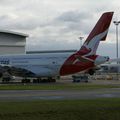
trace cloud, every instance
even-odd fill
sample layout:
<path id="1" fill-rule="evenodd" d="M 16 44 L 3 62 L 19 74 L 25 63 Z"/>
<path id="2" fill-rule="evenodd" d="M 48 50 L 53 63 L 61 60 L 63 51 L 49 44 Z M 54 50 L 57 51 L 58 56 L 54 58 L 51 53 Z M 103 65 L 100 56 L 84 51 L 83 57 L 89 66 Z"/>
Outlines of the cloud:
<path id="1" fill-rule="evenodd" d="M 14 0 L 0 0 L 0 28 L 2 29 L 6 29 L 16 31 L 24 32 L 30 35 L 30 38 L 27 39 L 27 49 L 31 50 L 54 49 L 79 49 L 79 41 L 78 37 L 83 35 L 85 40 L 91 30 L 94 26 L 96 22 L 99 18 L 102 13 L 106 11 L 115 11 L 119 13 L 120 4 L 119 0 L 110 1 L 108 0 L 102 0 L 99 2 L 95 0 L 90 1 L 88 0 L 22 0 L 18 1 Z M 108 45 L 111 49 L 115 41 L 115 28 L 114 24 L 111 24 L 110 30 L 107 39 L 106 44 L 102 45 Z M 104 50 L 108 51 L 110 49 L 106 47 Z M 103 54 L 102 49 L 99 51 Z M 118 17 L 119 14 L 114 15 Z M 116 19 L 116 17 L 113 18 Z"/>
<path id="2" fill-rule="evenodd" d="M 85 34 L 87 31 L 87 34 L 90 26 L 90 25 L 88 21 L 91 19 L 93 19 L 93 14 L 89 13 L 89 15 L 87 12 L 73 11 L 68 11 L 70 12 L 65 12 L 56 18 L 55 21 L 59 23 L 58 24 L 65 26 L 66 30 L 65 28 L 65 31 L 69 30 L 67 31 L 76 31 L 81 32 Z"/>
<path id="3" fill-rule="evenodd" d="M 111 58 L 116 58 L 116 43 L 108 43 L 105 41 L 103 42 L 101 42 L 98 49 L 97 53 L 102 55 L 105 56 L 109 56 Z M 119 55 L 120 57 L 120 52 Z"/>
<path id="4" fill-rule="evenodd" d="M 84 20 L 89 18 L 90 16 L 91 18 L 90 14 L 87 14 L 82 12 L 82 13 L 78 11 L 68 11 L 70 12 L 66 12 L 61 15 L 58 17 L 56 18 L 60 21 L 67 22 L 75 22 L 84 21 Z"/>

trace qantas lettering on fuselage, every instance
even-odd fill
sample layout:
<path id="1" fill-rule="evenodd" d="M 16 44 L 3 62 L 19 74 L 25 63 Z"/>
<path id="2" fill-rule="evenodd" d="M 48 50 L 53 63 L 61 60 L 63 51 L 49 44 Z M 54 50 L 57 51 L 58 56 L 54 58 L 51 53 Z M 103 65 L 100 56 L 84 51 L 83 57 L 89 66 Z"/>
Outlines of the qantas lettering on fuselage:
<path id="1" fill-rule="evenodd" d="M 9 59 L 0 59 L 0 64 L 7 65 L 11 64 L 10 63 Z"/>

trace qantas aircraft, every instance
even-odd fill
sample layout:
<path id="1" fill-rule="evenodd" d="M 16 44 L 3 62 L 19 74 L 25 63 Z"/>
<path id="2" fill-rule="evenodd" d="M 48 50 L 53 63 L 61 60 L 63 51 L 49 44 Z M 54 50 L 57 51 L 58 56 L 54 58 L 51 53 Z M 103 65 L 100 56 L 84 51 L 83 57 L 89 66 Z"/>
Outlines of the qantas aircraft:
<path id="1" fill-rule="evenodd" d="M 51 79 L 54 77 L 59 76 L 63 76 L 73 74 L 80 72 L 86 72 L 90 74 L 90 75 L 94 74 L 94 69 L 95 71 L 96 66 L 104 63 L 110 60 L 108 56 L 101 56 L 96 54 L 96 51 L 100 42 L 100 41 L 104 41 L 106 38 L 111 21 L 112 20 L 113 12 L 107 12 L 102 15 L 93 29 L 84 43 L 80 50 L 72 54 L 66 53 L 44 53 L 33 55 L 34 54 L 16 55 L 4 55 L 0 56 L 0 74 L 2 78 L 3 73 L 7 71 L 9 73 L 13 76 L 14 74 L 15 76 L 30 77 L 44 78 L 45 77 Z"/>

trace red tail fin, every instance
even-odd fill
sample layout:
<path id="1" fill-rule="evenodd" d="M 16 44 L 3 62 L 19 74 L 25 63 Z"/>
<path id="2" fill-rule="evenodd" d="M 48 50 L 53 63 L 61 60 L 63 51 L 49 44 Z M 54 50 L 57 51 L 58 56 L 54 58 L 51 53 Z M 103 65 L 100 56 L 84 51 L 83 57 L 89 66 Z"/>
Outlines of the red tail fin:
<path id="1" fill-rule="evenodd" d="M 89 50 L 89 54 L 95 54 L 98 47 L 100 41 L 104 41 L 106 39 L 109 27 L 112 19 L 113 13 L 114 12 L 107 12 L 103 14 L 100 18 L 95 26 L 89 35 L 85 42 L 80 50 L 81 52 L 85 50 L 85 48 L 88 52 Z"/>

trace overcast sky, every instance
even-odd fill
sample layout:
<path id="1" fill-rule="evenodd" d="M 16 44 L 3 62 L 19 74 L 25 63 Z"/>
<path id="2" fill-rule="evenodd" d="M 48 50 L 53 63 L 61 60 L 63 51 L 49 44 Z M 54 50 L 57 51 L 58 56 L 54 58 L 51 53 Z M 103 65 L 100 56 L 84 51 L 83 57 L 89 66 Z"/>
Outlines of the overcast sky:
<path id="1" fill-rule="evenodd" d="M 12 0 L 0 0 L 0 29 L 5 29 L 24 33 L 29 34 L 29 38 L 27 40 L 27 44 L 26 49 L 29 50 L 47 50 L 76 49 L 78 50 L 80 47 L 80 41 L 77 37 L 84 36 L 84 41 L 92 29 L 103 12 L 109 11 L 113 11 L 115 12 L 113 20 L 120 20 L 120 1 L 118 0 L 64 0 Z M 108 55 L 114 58 L 116 55 L 116 46 L 115 41 L 116 43 L 115 34 L 115 25 L 112 23 L 110 27 L 109 33 L 106 41 L 101 43 L 98 50 L 98 53 L 104 55 Z"/>

